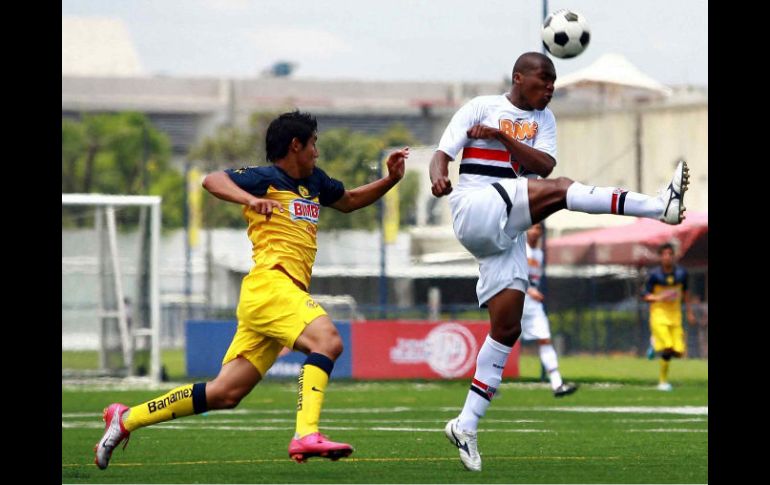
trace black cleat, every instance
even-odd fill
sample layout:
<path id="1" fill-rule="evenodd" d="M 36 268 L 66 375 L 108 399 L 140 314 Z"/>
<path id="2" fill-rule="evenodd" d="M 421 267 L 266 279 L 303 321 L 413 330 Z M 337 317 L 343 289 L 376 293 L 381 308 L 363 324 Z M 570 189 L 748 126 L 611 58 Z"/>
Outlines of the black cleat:
<path id="1" fill-rule="evenodd" d="M 555 397 L 557 398 L 569 395 L 577 391 L 578 387 L 577 385 L 570 383 L 564 383 L 553 391 Z"/>

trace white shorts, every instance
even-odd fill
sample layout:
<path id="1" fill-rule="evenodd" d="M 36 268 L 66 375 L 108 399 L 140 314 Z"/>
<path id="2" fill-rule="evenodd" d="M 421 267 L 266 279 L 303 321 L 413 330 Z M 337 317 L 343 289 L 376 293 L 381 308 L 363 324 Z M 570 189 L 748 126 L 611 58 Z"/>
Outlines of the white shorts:
<path id="1" fill-rule="evenodd" d="M 549 325 L 549 321 L 544 311 L 542 303 L 534 301 L 527 297 L 525 300 L 521 322 L 522 331 L 521 336 L 522 340 L 533 340 L 550 339 L 551 335 Z"/>
<path id="2" fill-rule="evenodd" d="M 491 184 L 482 187 L 456 188 L 449 197 L 455 235 L 462 245 L 478 259 L 480 275 L 477 285 L 477 295 L 480 306 L 484 306 L 489 299 L 504 289 L 509 288 L 525 292 L 528 286 L 528 270 L 526 256 L 526 239 L 525 232 L 531 225 L 528 197 L 528 180 L 524 178 L 499 180 L 495 185 Z M 507 194 L 508 202 L 501 195 L 500 190 Z"/>

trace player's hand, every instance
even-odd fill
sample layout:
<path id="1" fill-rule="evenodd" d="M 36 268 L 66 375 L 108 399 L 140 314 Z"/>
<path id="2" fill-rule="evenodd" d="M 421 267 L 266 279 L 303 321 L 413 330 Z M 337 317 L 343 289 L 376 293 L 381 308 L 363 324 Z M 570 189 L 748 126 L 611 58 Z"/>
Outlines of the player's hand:
<path id="1" fill-rule="evenodd" d="M 661 300 L 664 301 L 675 301 L 679 296 L 679 294 L 677 290 L 667 290 L 669 291 L 664 291 L 661 295 Z"/>
<path id="2" fill-rule="evenodd" d="M 533 287 L 529 287 L 527 290 L 527 294 L 533 299 L 538 302 L 543 302 L 545 298 L 544 294 L 537 289 Z"/>
<path id="3" fill-rule="evenodd" d="M 451 193 L 453 189 L 451 182 L 448 176 L 439 176 L 436 180 L 432 180 L 432 188 L 431 186 L 432 194 L 436 197 L 441 197 L 447 195 Z"/>
<path id="4" fill-rule="evenodd" d="M 491 139 L 496 137 L 499 131 L 498 129 L 480 124 L 476 124 L 466 131 L 468 138 L 475 139 Z"/>
<path id="5" fill-rule="evenodd" d="M 267 220 L 269 221 L 272 215 L 274 209 L 278 209 L 280 213 L 284 211 L 282 205 L 278 201 L 270 199 L 259 198 L 253 197 L 247 204 L 249 208 L 260 214 L 265 215 Z"/>
<path id="6" fill-rule="evenodd" d="M 687 319 L 689 324 L 691 325 L 695 325 L 697 322 L 697 320 L 693 312 L 691 311 L 689 312 L 687 312 Z"/>
<path id="7" fill-rule="evenodd" d="M 405 147 L 402 149 L 396 150 L 389 155 L 387 160 L 388 176 L 393 181 L 397 182 L 403 178 L 405 171 L 405 161 L 409 155 L 409 147 Z"/>

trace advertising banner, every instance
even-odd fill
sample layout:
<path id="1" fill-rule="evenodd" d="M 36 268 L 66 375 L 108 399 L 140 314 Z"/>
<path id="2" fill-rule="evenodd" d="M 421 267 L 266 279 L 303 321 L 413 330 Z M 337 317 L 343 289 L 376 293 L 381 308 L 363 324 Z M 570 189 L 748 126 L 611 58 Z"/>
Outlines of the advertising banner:
<path id="1" fill-rule="evenodd" d="M 474 375 L 476 355 L 489 332 L 490 324 L 486 321 L 440 322 L 389 320 L 382 321 L 369 320 L 352 323 L 352 374 L 354 379 L 445 379 L 470 378 Z M 516 342 L 503 373 L 504 377 L 518 377 L 520 342 Z"/>

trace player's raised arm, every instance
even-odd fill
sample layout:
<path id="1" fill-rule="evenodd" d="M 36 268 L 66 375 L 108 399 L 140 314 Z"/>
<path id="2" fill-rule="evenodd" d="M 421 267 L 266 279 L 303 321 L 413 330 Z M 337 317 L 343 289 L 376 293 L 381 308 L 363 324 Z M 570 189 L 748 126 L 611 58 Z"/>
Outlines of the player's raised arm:
<path id="1" fill-rule="evenodd" d="M 394 151 L 388 156 L 387 163 L 388 174 L 384 177 L 378 180 L 351 190 L 347 190 L 342 197 L 330 206 L 342 212 L 350 212 L 368 206 L 380 198 L 403 178 L 405 171 L 405 161 L 409 155 L 409 147 Z"/>
<path id="2" fill-rule="evenodd" d="M 256 212 L 260 214 L 267 215 L 269 219 L 273 209 L 277 209 L 283 213 L 283 209 L 279 201 L 256 197 L 237 185 L 225 171 L 219 171 L 207 175 L 204 179 L 202 184 L 204 188 L 216 197 L 223 200 L 248 206 Z"/>

